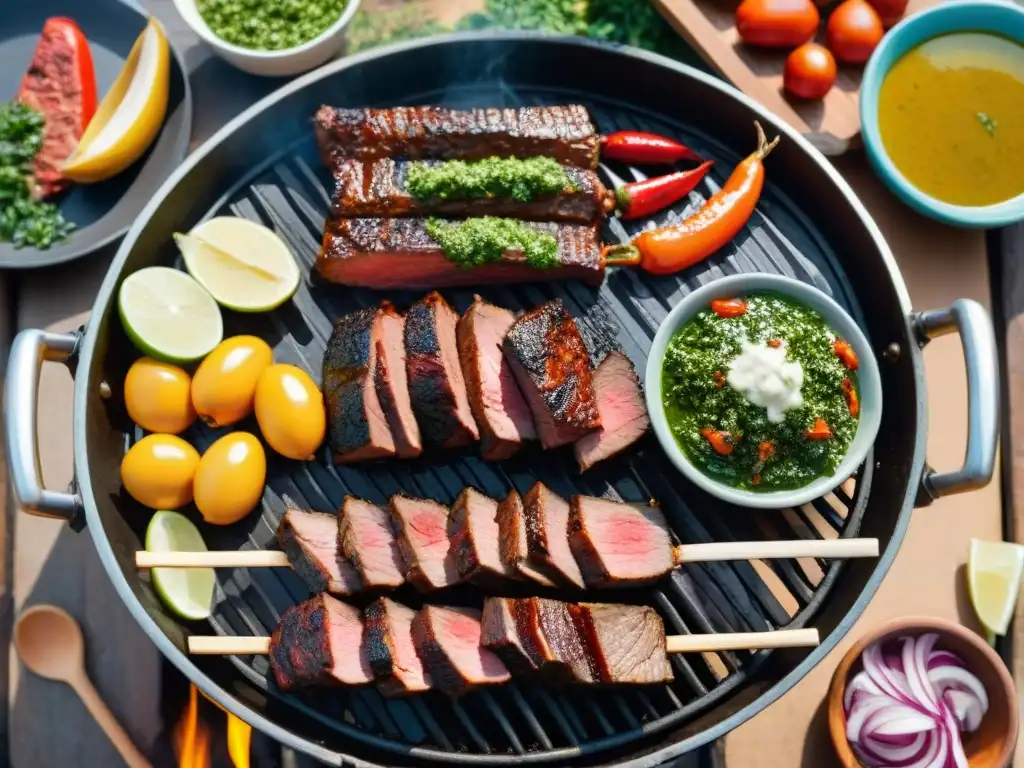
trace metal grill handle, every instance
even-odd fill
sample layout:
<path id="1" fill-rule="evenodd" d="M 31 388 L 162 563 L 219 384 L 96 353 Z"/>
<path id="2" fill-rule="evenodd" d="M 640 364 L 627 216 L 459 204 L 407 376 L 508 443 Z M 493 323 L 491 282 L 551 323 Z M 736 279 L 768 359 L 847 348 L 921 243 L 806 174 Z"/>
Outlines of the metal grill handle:
<path id="1" fill-rule="evenodd" d="M 989 313 L 977 301 L 960 299 L 947 309 L 922 312 L 914 318 L 918 334 L 923 342 L 954 332 L 960 335 L 966 367 L 968 390 L 968 435 L 963 466 L 957 470 L 939 473 L 927 467 L 924 475 L 919 503 L 927 504 L 940 497 L 981 488 L 991 480 L 994 472 L 999 425 L 998 419 L 1000 390 L 997 349 L 994 330 Z"/>
<path id="2" fill-rule="evenodd" d="M 76 494 L 46 490 L 43 486 L 36 422 L 41 369 L 44 362 L 71 363 L 81 337 L 76 333 L 53 333 L 32 329 L 19 332 L 12 345 L 5 381 L 4 419 L 7 457 L 15 497 L 25 511 L 38 516 L 73 521 L 83 509 L 81 498 Z"/>

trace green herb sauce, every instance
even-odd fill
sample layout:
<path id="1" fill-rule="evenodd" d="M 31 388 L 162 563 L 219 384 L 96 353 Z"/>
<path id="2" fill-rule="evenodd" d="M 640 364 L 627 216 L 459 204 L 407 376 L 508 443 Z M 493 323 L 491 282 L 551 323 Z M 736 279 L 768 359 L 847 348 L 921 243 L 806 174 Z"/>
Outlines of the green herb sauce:
<path id="1" fill-rule="evenodd" d="M 296 47 L 317 37 L 338 20 L 346 5 L 346 0 L 197 0 L 196 7 L 204 21 L 213 33 L 226 42 L 249 49 L 274 51 Z"/>
<path id="2" fill-rule="evenodd" d="M 74 224 L 66 221 L 56 205 L 36 200 L 33 196 L 32 162 L 42 146 L 44 116 L 36 110 L 17 102 L 0 106 L 0 241 L 13 243 L 18 248 L 26 246 L 44 249 L 65 239 L 74 228 Z"/>
<path id="3" fill-rule="evenodd" d="M 857 419 L 852 416 L 842 386 L 847 378 L 859 394 L 856 373 L 848 370 L 832 349 L 836 336 L 816 311 L 773 295 L 757 294 L 746 297 L 747 313 L 737 318 L 724 318 L 705 308 L 677 332 L 670 342 L 663 365 L 663 400 L 670 427 L 679 445 L 695 465 L 708 476 L 733 487 L 764 492 L 803 487 L 822 475 L 832 474 L 843 458 L 857 431 Z M 766 409 L 755 405 L 721 379 L 741 350 L 743 341 L 764 344 L 773 339 L 783 339 L 788 359 L 799 362 L 803 369 L 802 406 L 788 410 L 780 424 L 768 421 Z M 740 435 L 729 456 L 717 454 L 700 430 L 707 427 Z M 829 439 L 811 440 L 803 434 L 819 418 L 824 419 L 834 435 Z M 773 441 L 775 454 L 760 462 L 759 445 L 764 441 Z"/>
<path id="4" fill-rule="evenodd" d="M 441 245 L 447 258 L 463 268 L 470 268 L 501 260 L 507 251 L 520 251 L 528 264 L 539 269 L 555 268 L 558 264 L 557 256 L 558 246 L 555 237 L 517 220 L 486 216 L 458 221 L 449 221 L 433 217 L 427 220 L 426 230 L 429 237 Z"/>
<path id="5" fill-rule="evenodd" d="M 434 164 L 419 162 L 413 164 L 409 170 L 406 186 L 409 193 L 418 199 L 460 200 L 482 198 L 507 197 L 524 203 L 540 197 L 550 196 L 575 187 L 565 170 L 551 157 L 537 157 L 524 159 L 492 157 L 472 162 L 453 160 Z"/>

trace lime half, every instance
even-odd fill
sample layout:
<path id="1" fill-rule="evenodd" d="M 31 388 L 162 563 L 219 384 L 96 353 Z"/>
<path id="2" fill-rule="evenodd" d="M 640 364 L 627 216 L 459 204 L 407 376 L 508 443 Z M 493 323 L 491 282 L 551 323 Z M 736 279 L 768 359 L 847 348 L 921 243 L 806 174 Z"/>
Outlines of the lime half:
<path id="1" fill-rule="evenodd" d="M 187 234 L 175 234 L 175 240 L 182 254 L 187 271 L 206 288 L 220 304 L 234 310 L 244 312 L 259 312 L 274 309 L 294 295 L 300 280 L 300 270 L 288 246 L 273 231 L 262 225 L 244 218 L 226 216 L 213 218 L 199 225 Z"/>
<path id="2" fill-rule="evenodd" d="M 981 624 L 991 634 L 1004 635 L 1012 618 L 1017 600 L 1021 578 L 1024 571 L 1024 546 L 1006 542 L 993 542 L 971 539 L 968 566 L 968 589 L 971 600 Z"/>
<path id="3" fill-rule="evenodd" d="M 223 336 L 223 323 L 219 307 L 207 290 L 185 272 L 166 267 L 150 267 L 135 272 L 125 279 L 119 291 L 118 308 L 126 333 L 135 345 L 146 354 L 160 360 L 183 363 L 192 362 L 204 357 L 219 344 Z"/>
<path id="4" fill-rule="evenodd" d="M 215 584 L 215 570 L 208 568 L 152 568 L 151 575 L 153 584 L 158 594 L 168 608 L 177 615 L 187 620 L 204 620 L 210 616 Z M 147 527 L 145 544 L 147 552 L 208 551 L 197 527 L 182 514 L 172 511 L 161 510 L 156 512 Z"/>

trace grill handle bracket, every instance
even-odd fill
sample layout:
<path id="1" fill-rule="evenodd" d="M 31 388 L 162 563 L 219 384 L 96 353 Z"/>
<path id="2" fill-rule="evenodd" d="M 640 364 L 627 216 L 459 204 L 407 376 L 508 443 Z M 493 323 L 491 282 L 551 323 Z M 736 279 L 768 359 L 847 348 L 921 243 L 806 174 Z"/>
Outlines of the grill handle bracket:
<path id="1" fill-rule="evenodd" d="M 912 319 L 921 344 L 941 336 L 956 332 L 960 336 L 966 367 L 968 391 L 968 434 L 963 467 L 947 472 L 936 472 L 930 466 L 925 469 L 917 502 L 918 506 L 924 506 L 943 496 L 974 490 L 987 485 L 994 473 L 999 426 L 1000 379 L 995 335 L 990 315 L 977 301 L 960 298 L 948 308 L 917 313 Z"/>
<path id="2" fill-rule="evenodd" d="M 59 362 L 64 364 L 74 373 L 81 333 L 53 333 L 29 328 L 18 333 L 12 344 L 5 380 L 4 418 L 5 444 L 14 494 L 21 508 L 29 514 L 68 521 L 73 525 L 84 519 L 82 498 L 75 492 L 60 492 L 44 489 L 36 425 L 40 377 L 43 364 L 47 362 Z"/>

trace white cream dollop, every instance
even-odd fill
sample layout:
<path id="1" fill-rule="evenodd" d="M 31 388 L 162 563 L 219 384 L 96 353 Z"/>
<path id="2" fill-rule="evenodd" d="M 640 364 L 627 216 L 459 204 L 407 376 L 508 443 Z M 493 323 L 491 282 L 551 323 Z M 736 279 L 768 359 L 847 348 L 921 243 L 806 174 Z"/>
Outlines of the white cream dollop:
<path id="1" fill-rule="evenodd" d="M 787 360 L 785 344 L 773 348 L 765 344 L 753 344 L 743 340 L 740 354 L 730 364 L 726 379 L 729 386 L 740 392 L 746 399 L 755 405 L 765 408 L 769 422 L 779 423 L 784 420 L 786 411 L 804 405 L 801 391 L 804 373 L 799 362 Z"/>

